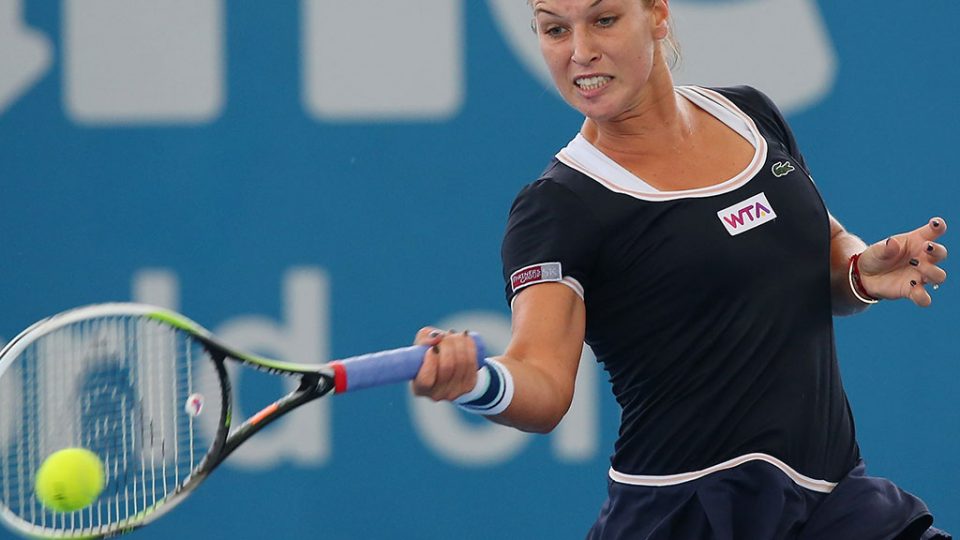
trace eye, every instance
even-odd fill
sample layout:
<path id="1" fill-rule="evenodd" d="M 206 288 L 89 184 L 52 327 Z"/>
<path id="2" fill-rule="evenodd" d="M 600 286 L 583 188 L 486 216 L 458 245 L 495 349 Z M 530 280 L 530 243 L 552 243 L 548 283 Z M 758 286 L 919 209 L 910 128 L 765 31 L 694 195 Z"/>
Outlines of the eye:
<path id="1" fill-rule="evenodd" d="M 617 20 L 617 17 L 613 16 L 606 16 L 598 18 L 596 22 L 597 26 L 603 27 L 604 28 L 612 26 Z"/>
<path id="2" fill-rule="evenodd" d="M 550 37 L 559 37 L 563 35 L 566 31 L 566 29 L 560 26 L 556 25 L 551 25 L 543 28 L 542 32 L 546 35 Z"/>

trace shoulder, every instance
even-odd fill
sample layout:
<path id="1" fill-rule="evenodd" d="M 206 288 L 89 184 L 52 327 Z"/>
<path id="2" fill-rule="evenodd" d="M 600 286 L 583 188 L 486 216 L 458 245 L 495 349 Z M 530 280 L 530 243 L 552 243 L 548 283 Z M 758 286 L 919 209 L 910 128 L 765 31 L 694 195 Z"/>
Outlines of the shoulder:
<path id="1" fill-rule="evenodd" d="M 746 85 L 738 85 L 740 86 L 718 87 L 706 87 L 710 90 L 717 92 L 731 101 L 746 112 L 752 112 L 761 115 L 780 115 L 779 109 L 770 97 L 760 90 L 754 87 Z"/>
<path id="2" fill-rule="evenodd" d="M 760 130 L 784 143 L 790 150 L 796 150 L 797 145 L 792 130 L 779 108 L 771 98 L 759 89 L 745 85 L 726 87 L 713 87 L 709 88 L 726 98 L 754 120 Z"/>
<path id="3" fill-rule="evenodd" d="M 587 191 L 590 180 L 580 173 L 554 159 L 541 176 L 521 189 L 512 206 L 501 245 L 501 256 L 506 286 L 506 297 L 509 302 L 521 287 L 516 286 L 517 271 L 543 272 L 554 268 L 565 283 L 572 278 L 573 288 L 582 299 L 584 287 L 590 282 L 589 276 L 604 236 L 604 224 L 596 217 L 603 213 Z"/>
<path id="4" fill-rule="evenodd" d="M 526 185 L 520 190 L 513 203 L 510 214 L 535 212 L 591 214 L 590 205 L 586 202 L 588 189 L 593 182 L 581 173 L 570 168 L 554 158 L 538 179 Z"/>
<path id="5" fill-rule="evenodd" d="M 708 88 L 729 100 L 754 121 L 761 133 L 769 140 L 778 142 L 787 152 L 802 163 L 806 167 L 800 147 L 792 130 L 778 107 L 769 96 L 751 86 L 729 86 L 720 88 Z"/>

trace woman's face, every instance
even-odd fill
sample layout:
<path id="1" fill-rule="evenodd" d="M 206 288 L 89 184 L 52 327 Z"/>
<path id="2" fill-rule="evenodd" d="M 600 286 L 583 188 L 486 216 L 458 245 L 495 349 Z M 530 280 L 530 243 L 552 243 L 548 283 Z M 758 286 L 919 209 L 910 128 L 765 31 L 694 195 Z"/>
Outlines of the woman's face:
<path id="1" fill-rule="evenodd" d="M 568 104 L 595 121 L 614 120 L 635 108 L 641 101 L 652 70 L 660 40 L 667 36 L 667 5 L 660 0 L 649 9 L 645 0 L 533 0 L 534 25 L 538 35 L 542 54 L 549 68 L 557 88 Z"/>

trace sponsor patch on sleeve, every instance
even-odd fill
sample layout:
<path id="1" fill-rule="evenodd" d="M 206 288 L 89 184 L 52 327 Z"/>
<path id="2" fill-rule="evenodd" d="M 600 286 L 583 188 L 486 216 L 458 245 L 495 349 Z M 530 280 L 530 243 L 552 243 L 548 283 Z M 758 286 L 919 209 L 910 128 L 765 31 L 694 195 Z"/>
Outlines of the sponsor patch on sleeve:
<path id="1" fill-rule="evenodd" d="M 514 293 L 523 288 L 537 283 L 550 282 L 558 282 L 563 280 L 560 262 L 547 262 L 527 266 L 515 271 L 511 276 L 511 286 Z"/>

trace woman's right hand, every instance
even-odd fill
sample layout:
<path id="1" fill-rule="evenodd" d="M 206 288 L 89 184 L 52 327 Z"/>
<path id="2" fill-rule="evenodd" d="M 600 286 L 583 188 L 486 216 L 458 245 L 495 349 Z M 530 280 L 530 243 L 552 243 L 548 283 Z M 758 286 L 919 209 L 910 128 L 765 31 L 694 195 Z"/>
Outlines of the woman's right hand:
<path id="1" fill-rule="evenodd" d="M 466 331 L 444 331 L 431 327 L 424 327 L 416 335 L 415 344 L 429 347 L 422 366 L 412 384 L 412 388 L 415 395 L 427 397 L 435 401 L 452 401 L 473 389 L 477 379 L 477 351 L 475 342 Z"/>

